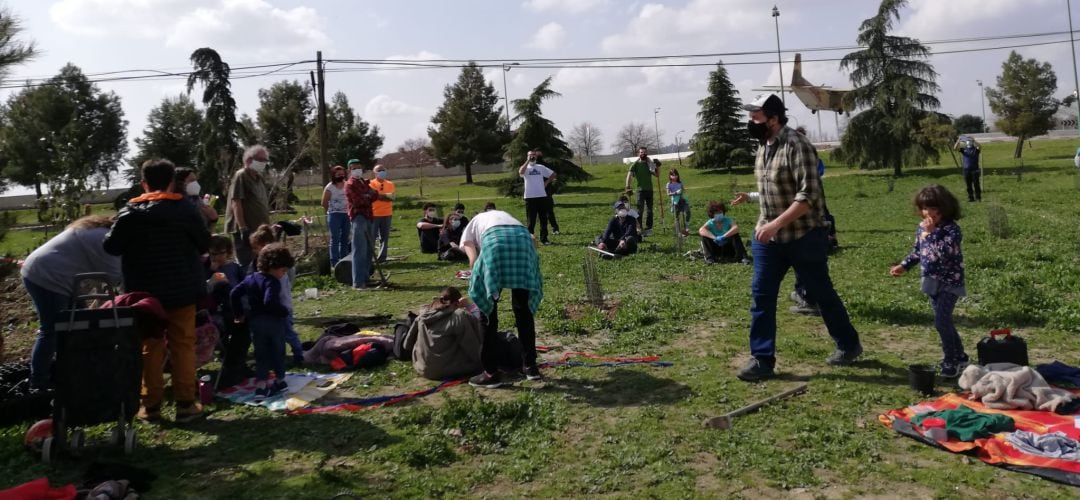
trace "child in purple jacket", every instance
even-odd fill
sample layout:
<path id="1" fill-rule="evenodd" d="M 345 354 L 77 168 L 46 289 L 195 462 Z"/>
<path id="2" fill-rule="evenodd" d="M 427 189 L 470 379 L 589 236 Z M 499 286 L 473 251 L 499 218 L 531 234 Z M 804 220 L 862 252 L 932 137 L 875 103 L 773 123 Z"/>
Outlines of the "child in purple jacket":
<path id="1" fill-rule="evenodd" d="M 912 252 L 899 264 L 890 268 L 890 274 L 896 278 L 920 263 L 922 273 L 921 290 L 928 295 L 935 315 L 935 326 L 940 336 L 944 357 L 940 364 L 940 375 L 945 378 L 955 378 L 965 368 L 969 360 L 953 321 L 953 312 L 958 298 L 966 295 L 963 257 L 961 248 L 962 234 L 956 220 L 960 218 L 960 206 L 958 200 L 943 186 L 934 184 L 922 188 L 915 196 L 914 203 L 923 220 L 918 226 Z"/>
<path id="2" fill-rule="evenodd" d="M 270 244 L 261 249 L 257 258 L 257 272 L 251 273 L 231 291 L 230 298 L 237 323 L 246 322 L 251 334 L 256 363 L 257 396 L 268 397 L 284 392 L 288 387 L 285 381 L 285 337 L 290 309 L 281 300 L 281 279 L 295 263 L 287 248 L 280 244 Z M 268 385 L 269 373 L 272 369 L 277 377 L 273 384 Z"/>

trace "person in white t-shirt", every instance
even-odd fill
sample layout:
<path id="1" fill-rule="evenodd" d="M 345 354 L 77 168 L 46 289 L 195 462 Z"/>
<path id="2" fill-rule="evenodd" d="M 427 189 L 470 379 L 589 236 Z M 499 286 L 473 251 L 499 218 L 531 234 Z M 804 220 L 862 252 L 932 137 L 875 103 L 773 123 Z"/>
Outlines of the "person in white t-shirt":
<path id="1" fill-rule="evenodd" d="M 537 160 L 541 154 L 539 150 L 532 150 L 528 152 L 526 161 L 519 168 L 518 174 L 524 180 L 524 197 L 529 233 L 533 234 L 537 218 L 539 217 L 541 227 L 540 232 L 540 242 L 545 245 L 549 244 L 548 235 L 548 215 L 549 211 L 547 205 L 548 199 L 546 188 L 556 177 L 555 172 L 546 166 L 537 162 Z"/>

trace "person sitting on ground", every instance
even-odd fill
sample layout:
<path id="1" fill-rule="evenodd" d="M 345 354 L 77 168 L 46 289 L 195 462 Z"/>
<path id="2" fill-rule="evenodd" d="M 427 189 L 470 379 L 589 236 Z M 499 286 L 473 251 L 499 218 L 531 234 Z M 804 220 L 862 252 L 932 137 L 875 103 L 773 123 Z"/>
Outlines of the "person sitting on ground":
<path id="1" fill-rule="evenodd" d="M 497 209 L 495 203 L 490 201 L 485 204 L 484 208 L 484 212 L 492 211 Z"/>
<path id="2" fill-rule="evenodd" d="M 636 209 L 631 205 L 628 196 L 622 194 L 612 206 L 616 216 L 620 209 L 625 209 L 627 212 L 627 216 L 635 219 L 638 234 L 640 239 L 642 230 L 641 225 L 640 216 Z"/>
<path id="3" fill-rule="evenodd" d="M 430 254 L 438 253 L 439 241 L 439 233 L 445 220 L 437 216 L 437 208 L 435 204 L 431 203 L 427 203 L 423 206 L 424 216 L 416 225 L 420 242 L 421 253 Z"/>
<path id="4" fill-rule="evenodd" d="M 467 256 L 464 251 L 460 246 L 460 240 L 466 226 L 466 218 L 455 211 L 446 218 L 440 231 L 439 252 L 439 260 L 463 262 L 468 260 Z"/>
<path id="5" fill-rule="evenodd" d="M 287 389 L 285 365 L 285 333 L 291 312 L 280 299 L 282 279 L 295 264 L 295 260 L 284 245 L 275 244 L 264 247 L 259 253 L 257 260 L 258 272 L 249 275 L 230 292 L 231 305 L 237 314 L 237 321 L 247 323 L 255 347 L 257 396 L 270 397 L 283 392 Z M 269 373 L 273 369 L 277 380 L 269 384 Z"/>
<path id="6" fill-rule="evenodd" d="M 484 334 L 478 318 L 466 310 L 467 298 L 463 298 L 461 293 L 456 287 L 447 287 L 435 298 L 433 303 L 422 308 L 420 314 L 411 325 L 404 340 L 404 352 L 411 353 L 414 368 L 419 375 L 430 380 L 447 380 L 482 372 L 481 351 L 484 339 Z"/>
<path id="7" fill-rule="evenodd" d="M 466 208 L 464 204 L 459 202 L 454 205 L 453 212 L 459 216 L 460 216 L 461 224 L 462 228 L 468 225 L 469 219 L 465 214 Z"/>
<path id="8" fill-rule="evenodd" d="M 619 255 L 628 255 L 636 252 L 638 242 L 637 221 L 628 215 L 628 209 L 621 207 L 609 222 L 605 231 L 596 241 L 597 248 Z"/>
<path id="9" fill-rule="evenodd" d="M 101 245 L 113 222 L 111 218 L 99 215 L 92 215 L 75 220 L 65 230 L 36 249 L 26 258 L 20 271 L 23 283 L 30 297 L 39 321 L 39 327 L 31 352 L 30 367 L 31 371 L 30 384 L 33 389 L 47 389 L 51 384 L 51 369 L 56 347 L 55 325 L 57 317 L 61 311 L 69 308 L 76 293 L 73 277 L 77 274 L 95 272 L 105 272 L 113 284 L 121 281 L 121 259 L 105 252 Z"/>
<path id="10" fill-rule="evenodd" d="M 707 212 L 710 218 L 706 223 L 699 228 L 699 234 L 702 239 L 702 249 L 705 256 L 706 263 L 713 264 L 722 261 L 749 263 L 744 245 L 739 234 L 739 227 L 732 218 L 726 215 L 726 207 L 722 202 L 710 201 L 707 207 Z"/>

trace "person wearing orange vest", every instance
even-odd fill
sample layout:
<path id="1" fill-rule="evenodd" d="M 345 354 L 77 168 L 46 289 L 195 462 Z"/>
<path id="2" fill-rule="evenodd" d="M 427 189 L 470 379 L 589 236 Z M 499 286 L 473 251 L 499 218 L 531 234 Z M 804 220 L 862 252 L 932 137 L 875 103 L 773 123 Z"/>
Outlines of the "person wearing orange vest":
<path id="1" fill-rule="evenodd" d="M 394 183 L 388 180 L 388 173 L 384 165 L 378 164 L 373 169 L 376 177 L 369 185 L 378 192 L 378 199 L 372 204 L 373 216 L 373 236 L 381 242 L 381 248 L 375 259 L 381 263 L 386 261 L 389 246 L 388 244 L 390 232 L 395 188 Z"/>

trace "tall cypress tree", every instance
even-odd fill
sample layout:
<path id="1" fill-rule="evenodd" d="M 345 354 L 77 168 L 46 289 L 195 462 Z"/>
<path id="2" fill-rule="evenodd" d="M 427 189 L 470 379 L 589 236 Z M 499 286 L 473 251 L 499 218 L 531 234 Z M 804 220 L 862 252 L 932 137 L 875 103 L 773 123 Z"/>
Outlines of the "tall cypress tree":
<path id="1" fill-rule="evenodd" d="M 236 115 L 236 103 L 231 92 L 230 67 L 213 48 L 201 48 L 194 51 L 190 57 L 194 69 L 187 79 L 187 93 L 191 93 L 197 83 L 203 86 L 202 102 L 206 108 L 203 125 L 202 144 L 198 163 L 201 167 L 199 175 L 200 183 L 207 192 L 222 194 L 227 187 L 233 170 L 239 166 L 241 152 L 237 141 L 239 126 Z"/>
<path id="2" fill-rule="evenodd" d="M 476 163 L 496 163 L 501 161 L 502 149 L 507 137 L 501 132 L 500 119 L 503 107 L 497 106 L 498 98 L 493 85 L 487 83 L 475 62 L 470 62 L 462 71 L 455 85 L 447 85 L 444 90 L 444 103 L 437 111 L 428 130 L 434 155 L 444 167 L 449 168 L 460 166 L 465 168 L 467 185 L 473 183 L 471 166 Z"/>
<path id="3" fill-rule="evenodd" d="M 691 140 L 691 148 L 694 152 L 690 164 L 696 168 L 719 168 L 726 165 L 730 169 L 736 164 L 751 161 L 754 144 L 742 119 L 743 113 L 737 91 L 730 80 L 721 60 L 714 71 L 710 72 L 707 97 L 698 101 L 701 108 L 698 114 L 699 122 L 698 131 Z"/>

